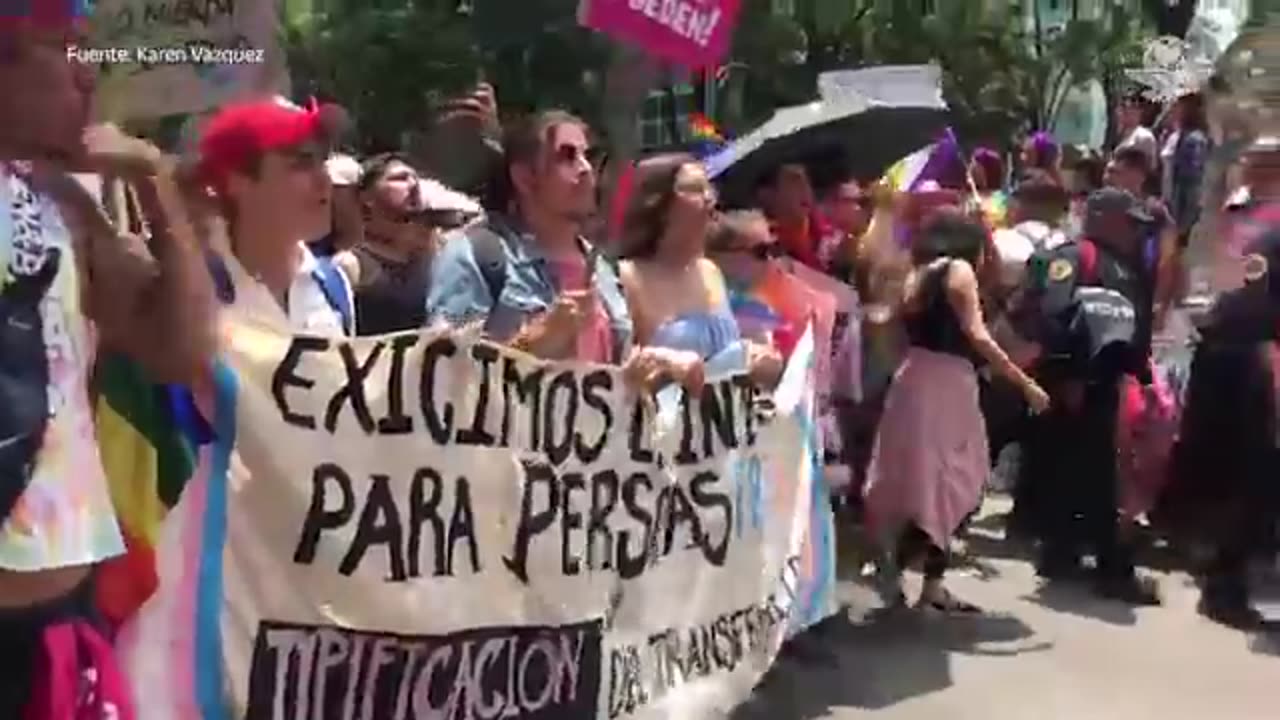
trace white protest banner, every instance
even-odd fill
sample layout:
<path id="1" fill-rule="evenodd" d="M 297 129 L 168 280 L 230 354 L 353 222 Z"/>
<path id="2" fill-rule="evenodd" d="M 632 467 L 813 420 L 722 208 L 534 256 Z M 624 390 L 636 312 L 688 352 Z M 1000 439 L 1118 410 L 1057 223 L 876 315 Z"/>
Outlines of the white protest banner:
<path id="1" fill-rule="evenodd" d="M 826 488 L 815 474 L 811 334 L 806 334 L 774 399 L 775 413 L 763 416 L 757 390 L 743 376 L 713 378 L 696 398 L 683 394 L 669 432 L 655 433 L 654 411 L 625 388 L 617 368 L 537 361 L 488 344 L 433 332 L 354 340 L 295 337 L 240 321 L 227 333 L 225 362 L 218 372 L 217 443 L 165 522 L 156 549 L 160 588 L 121 633 L 119 649 L 138 694 L 142 720 L 342 718 L 694 718 L 734 705 L 750 692 L 787 636 L 833 613 L 834 542 Z"/>
<path id="2" fill-rule="evenodd" d="M 71 49 L 81 61 L 101 66 L 98 95 L 102 116 L 115 121 L 153 118 L 173 114 L 198 113 L 248 96 L 267 96 L 288 90 L 287 67 L 278 41 L 279 31 L 277 3 L 272 0 L 99 0 L 94 10 L 90 47 Z"/>

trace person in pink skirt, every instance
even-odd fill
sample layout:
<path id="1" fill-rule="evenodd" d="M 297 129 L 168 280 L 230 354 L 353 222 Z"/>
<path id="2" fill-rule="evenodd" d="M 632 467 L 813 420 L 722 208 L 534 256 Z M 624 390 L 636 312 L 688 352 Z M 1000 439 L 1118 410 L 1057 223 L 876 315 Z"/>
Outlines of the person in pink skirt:
<path id="1" fill-rule="evenodd" d="M 976 366 L 985 362 L 1020 389 L 1034 413 L 1048 407 L 1048 395 L 1004 353 L 993 339 L 982 315 L 978 282 L 986 239 L 986 227 L 954 209 L 940 209 L 926 222 L 912 242 L 913 268 L 904 287 L 901 310 L 910 345 L 905 359 L 891 382 L 874 447 L 864 495 L 870 527 L 887 550 L 881 573 L 886 602 L 893 606 L 905 605 L 900 570 L 923 557 L 925 580 L 918 607 L 946 612 L 975 612 L 979 609 L 952 596 L 943 584 L 950 536 L 978 503 L 990 469 L 987 442 L 979 400 Z"/>

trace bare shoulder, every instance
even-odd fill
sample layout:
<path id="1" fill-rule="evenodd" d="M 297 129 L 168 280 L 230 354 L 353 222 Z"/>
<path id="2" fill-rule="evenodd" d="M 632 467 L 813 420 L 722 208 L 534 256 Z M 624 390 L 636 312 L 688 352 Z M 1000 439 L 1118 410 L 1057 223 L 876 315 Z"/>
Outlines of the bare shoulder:
<path id="1" fill-rule="evenodd" d="M 698 268 L 700 273 L 704 279 L 710 282 L 723 283 L 723 276 L 719 267 L 715 262 L 707 258 L 703 257 L 698 259 Z"/>
<path id="2" fill-rule="evenodd" d="M 634 290 L 638 288 L 641 283 L 642 269 L 636 260 L 620 260 L 618 264 L 618 269 L 619 279 L 625 289 L 630 290 Z"/>
<path id="3" fill-rule="evenodd" d="M 971 263 L 962 259 L 952 259 L 947 266 L 946 283 L 949 289 L 962 290 L 976 286 L 977 281 L 975 269 Z"/>
<path id="4" fill-rule="evenodd" d="M 349 250 L 344 250 L 337 253 L 333 256 L 333 262 L 343 273 L 347 277 L 348 281 L 353 287 L 359 285 L 361 276 L 361 270 L 359 261 L 355 254 Z"/>
<path id="5" fill-rule="evenodd" d="M 712 306 L 720 305 L 724 302 L 728 292 L 724 277 L 718 265 L 706 258 L 700 258 L 698 262 L 698 268 L 703 285 L 707 290 Z"/>

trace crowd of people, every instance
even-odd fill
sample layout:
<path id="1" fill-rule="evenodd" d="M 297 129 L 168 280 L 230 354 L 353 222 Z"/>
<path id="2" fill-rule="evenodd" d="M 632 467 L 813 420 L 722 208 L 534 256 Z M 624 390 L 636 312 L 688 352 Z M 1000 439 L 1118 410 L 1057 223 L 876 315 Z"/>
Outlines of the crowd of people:
<path id="1" fill-rule="evenodd" d="M 220 305 L 292 331 L 329 335 L 369 335 L 436 327 L 475 333 L 541 358 L 615 364 L 643 392 L 674 382 L 698 392 L 707 360 L 740 348 L 743 370 L 764 389 L 775 385 L 813 314 L 760 289 L 796 277 L 812 288 L 828 283 L 857 302 L 850 325 L 830 327 L 833 364 L 825 440 L 829 461 L 853 478 L 843 489 L 881 546 L 880 576 L 888 603 L 904 605 L 901 570 L 921 561 L 926 580 L 918 606 L 948 613 L 978 612 L 944 586 L 952 538 L 978 507 L 994 467 L 1009 446 L 1020 448 L 1011 534 L 1034 540 L 1043 578 L 1071 581 L 1092 555 L 1097 591 L 1126 604 L 1159 604 L 1159 588 L 1136 571 L 1135 526 L 1147 520 L 1210 544 L 1201 609 L 1211 618 L 1242 628 L 1258 620 L 1249 603 L 1249 564 L 1275 541 L 1280 307 L 1280 141 L 1259 136 L 1245 157 L 1241 195 L 1224 227 L 1240 240 L 1241 284 L 1223 292 L 1201 328 L 1177 436 L 1135 449 L 1125 440 L 1168 394 L 1150 356 L 1152 339 L 1186 292 L 1185 246 L 1201 211 L 1197 203 L 1210 141 L 1197 95 L 1179 101 L 1161 138 L 1144 126 L 1136 102 L 1120 109 L 1118 145 L 1105 157 L 1061 147 L 1045 132 L 1030 134 L 1011 172 L 1000 151 L 981 149 L 957 163 L 958 171 L 905 193 L 869 178 L 844 177 L 815 189 L 806 165 L 781 163 L 759 181 L 749 206 L 722 212 L 713 181 L 696 155 L 672 153 L 639 160 L 617 224 L 601 223 L 600 176 L 588 123 L 562 110 L 543 111 L 498 131 L 497 99 L 487 86 L 452 105 L 442 122 L 458 122 L 491 172 L 479 204 L 424 176 L 409 155 L 388 152 L 360 160 L 334 152 L 335 112 L 271 99 L 228 105 L 203 124 L 194 154 L 177 158 L 110 125 L 90 125 L 92 77 L 64 52 L 72 31 L 65 23 L 32 21 L 0 27 L 0 93 L 10 98 L 0 128 L 0 315 L 0 498 L 0 634 L 9 671 L 0 683 L 0 716 L 44 719 L 87 701 L 81 679 L 92 669 L 94 702 L 130 703 L 114 686 L 108 637 L 94 602 L 95 566 L 126 551 L 104 476 L 92 408 L 95 358 L 114 352 L 133 358 L 154 382 L 181 389 L 205 383 L 218 345 L 214 319 Z M 1170 478 L 1136 501 L 1130 449 Z M 72 177 L 86 172 L 104 180 L 100 198 Z M 108 189 L 128 187 L 121 204 Z"/>

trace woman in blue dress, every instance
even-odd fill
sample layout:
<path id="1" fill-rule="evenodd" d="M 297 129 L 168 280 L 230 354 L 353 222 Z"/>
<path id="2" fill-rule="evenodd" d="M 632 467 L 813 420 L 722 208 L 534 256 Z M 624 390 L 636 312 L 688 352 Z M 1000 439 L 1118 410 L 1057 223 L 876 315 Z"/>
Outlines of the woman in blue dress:
<path id="1" fill-rule="evenodd" d="M 689 363 L 709 360 L 744 342 L 731 309 L 725 280 L 716 264 L 705 257 L 706 240 L 715 216 L 716 193 L 703 166 L 690 155 L 674 154 L 647 159 L 637 167 L 635 192 L 624 216 L 621 279 L 633 320 L 637 345 L 667 349 L 679 353 Z M 745 343 L 748 369 L 759 383 L 768 384 L 777 380 L 782 368 L 780 355 L 764 344 Z"/>

